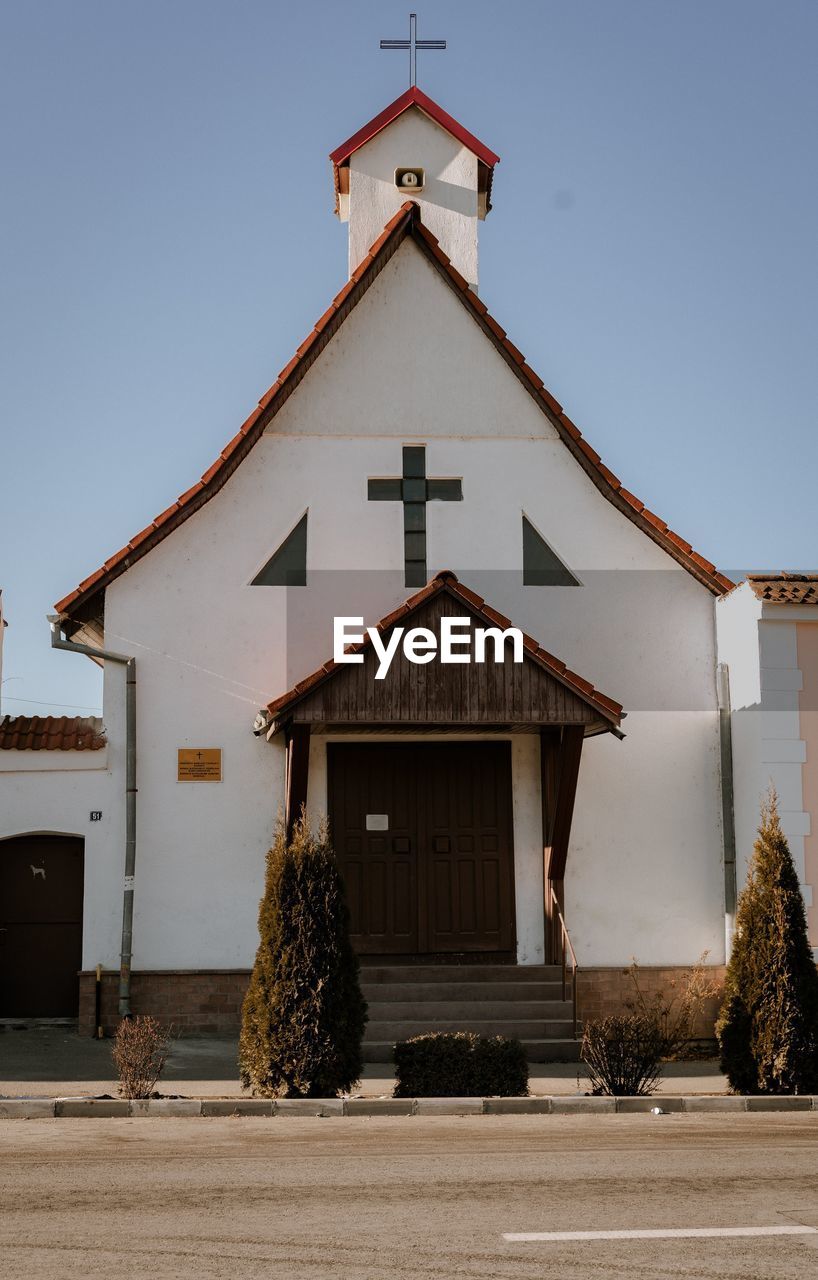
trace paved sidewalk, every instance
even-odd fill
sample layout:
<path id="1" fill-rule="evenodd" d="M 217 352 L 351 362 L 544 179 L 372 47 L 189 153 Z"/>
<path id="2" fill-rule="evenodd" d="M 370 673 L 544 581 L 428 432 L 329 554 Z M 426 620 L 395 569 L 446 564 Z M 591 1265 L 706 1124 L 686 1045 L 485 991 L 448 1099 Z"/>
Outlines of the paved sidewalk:
<path id="1" fill-rule="evenodd" d="M 97 1041 L 79 1035 L 68 1026 L 0 1031 L 0 1096 L 17 1097 L 116 1094 L 116 1082 L 111 1060 L 111 1040 Z M 158 1088 L 161 1093 L 193 1097 L 235 1097 L 241 1095 L 236 1064 L 237 1043 L 235 1037 L 190 1037 L 176 1040 Z M 675 1096 L 725 1093 L 727 1086 L 715 1059 L 667 1064 L 658 1092 Z M 529 1091 L 536 1096 L 562 1096 L 585 1092 L 588 1087 L 581 1064 L 532 1064 Z M 391 1096 L 395 1077 L 385 1064 L 366 1065 L 364 1077 L 354 1096 L 373 1098 Z"/>

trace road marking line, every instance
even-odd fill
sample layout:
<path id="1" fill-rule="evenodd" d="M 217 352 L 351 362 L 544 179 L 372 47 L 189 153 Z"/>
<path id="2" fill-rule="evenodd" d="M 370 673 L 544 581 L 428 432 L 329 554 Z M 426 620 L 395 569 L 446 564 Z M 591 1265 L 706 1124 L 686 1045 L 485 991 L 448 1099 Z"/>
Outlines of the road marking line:
<path id="1" fill-rule="evenodd" d="M 756 1227 L 726 1227 L 634 1230 L 533 1232 L 521 1233 L 504 1233 L 502 1238 L 508 1242 L 556 1242 L 571 1241 L 665 1239 L 722 1237 L 747 1237 L 818 1234 L 818 1228 L 799 1225 L 776 1225 Z"/>

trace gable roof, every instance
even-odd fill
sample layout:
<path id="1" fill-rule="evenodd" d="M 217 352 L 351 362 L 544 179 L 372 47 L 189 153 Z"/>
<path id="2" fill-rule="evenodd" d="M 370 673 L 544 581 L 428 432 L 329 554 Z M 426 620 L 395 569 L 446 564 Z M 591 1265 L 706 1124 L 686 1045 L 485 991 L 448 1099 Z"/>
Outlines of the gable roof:
<path id="1" fill-rule="evenodd" d="M 335 169 L 348 162 L 352 155 L 408 109 L 414 106 L 418 108 L 475 154 L 484 163 L 491 169 L 500 161 L 500 157 L 450 115 L 432 99 L 416 86 L 412 86 L 387 107 L 332 152 L 330 158 Z"/>
<path id="2" fill-rule="evenodd" d="M 780 574 L 749 574 L 747 580 L 751 590 L 758 599 L 766 603 L 781 604 L 818 605 L 818 573 L 792 573 L 784 572 Z"/>
<path id="3" fill-rule="evenodd" d="M 102 720 L 96 717 L 32 717 L 8 715 L 0 718 L 0 750 L 43 750 L 48 751 L 99 750 L 106 746 L 106 738 Z"/>
<path id="4" fill-rule="evenodd" d="M 426 585 L 378 622 L 375 629 L 381 637 L 397 624 L 406 621 L 427 603 L 444 594 L 452 598 L 488 627 L 507 629 L 514 625 L 509 619 L 489 606 L 483 598 L 461 583 L 451 570 L 443 570 Z M 603 694 L 591 683 L 568 668 L 565 663 L 541 647 L 535 639 L 523 633 L 525 657 L 539 667 L 571 692 L 603 722 L 602 730 L 617 730 L 623 714 L 622 705 Z M 283 728 L 285 720 L 300 703 L 322 685 L 344 673 L 349 674 L 350 667 L 332 659 L 267 705 L 267 711 L 273 722 L 268 737 Z M 366 653 L 374 647 L 368 631 L 363 642 L 346 647 L 348 653 Z"/>
<path id="5" fill-rule="evenodd" d="M 407 200 L 390 221 L 294 355 L 213 464 L 197 482 L 55 606 L 55 610 L 76 627 L 100 618 L 102 593 L 106 587 L 214 496 L 255 444 L 360 299 L 403 242 L 410 237 L 475 320 L 552 425 L 568 449 L 602 495 L 712 593 L 720 597 L 735 585 L 622 485 L 550 393 L 482 301 L 450 261 L 433 234 L 422 224 L 419 205 Z"/>

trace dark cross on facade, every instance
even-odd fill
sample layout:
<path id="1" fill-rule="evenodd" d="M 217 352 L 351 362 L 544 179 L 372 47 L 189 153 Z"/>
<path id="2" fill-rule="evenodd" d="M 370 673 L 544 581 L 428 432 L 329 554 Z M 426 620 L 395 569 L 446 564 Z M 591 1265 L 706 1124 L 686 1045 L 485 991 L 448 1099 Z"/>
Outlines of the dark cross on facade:
<path id="1" fill-rule="evenodd" d="M 426 478 L 425 446 L 403 446 L 402 476 L 390 478 L 369 478 L 368 483 L 368 499 L 376 501 L 401 501 L 403 505 L 404 533 L 405 586 L 418 587 L 425 585 L 427 580 L 426 547 L 426 504 L 430 501 L 462 501 L 462 478 Z"/>
<path id="2" fill-rule="evenodd" d="M 417 81 L 416 64 L 416 56 L 417 50 L 446 50 L 446 40 L 417 40 L 417 17 L 416 13 L 410 13 L 410 34 L 409 39 L 381 39 L 380 44 L 380 50 L 408 50 L 410 67 L 410 87 L 414 87 Z"/>

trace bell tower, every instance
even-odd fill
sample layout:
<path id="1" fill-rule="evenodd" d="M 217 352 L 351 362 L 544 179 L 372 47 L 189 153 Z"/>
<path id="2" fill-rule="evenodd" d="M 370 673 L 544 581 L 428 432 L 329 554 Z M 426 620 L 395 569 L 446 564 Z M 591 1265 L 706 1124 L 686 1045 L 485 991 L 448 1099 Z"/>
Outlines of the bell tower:
<path id="1" fill-rule="evenodd" d="M 353 272 L 390 219 L 408 198 L 417 201 L 423 222 L 436 237 L 456 268 L 476 291 L 478 280 L 478 223 L 489 213 L 493 171 L 500 158 L 414 85 L 331 154 L 336 188 L 336 214 L 349 225 L 349 274 Z"/>

